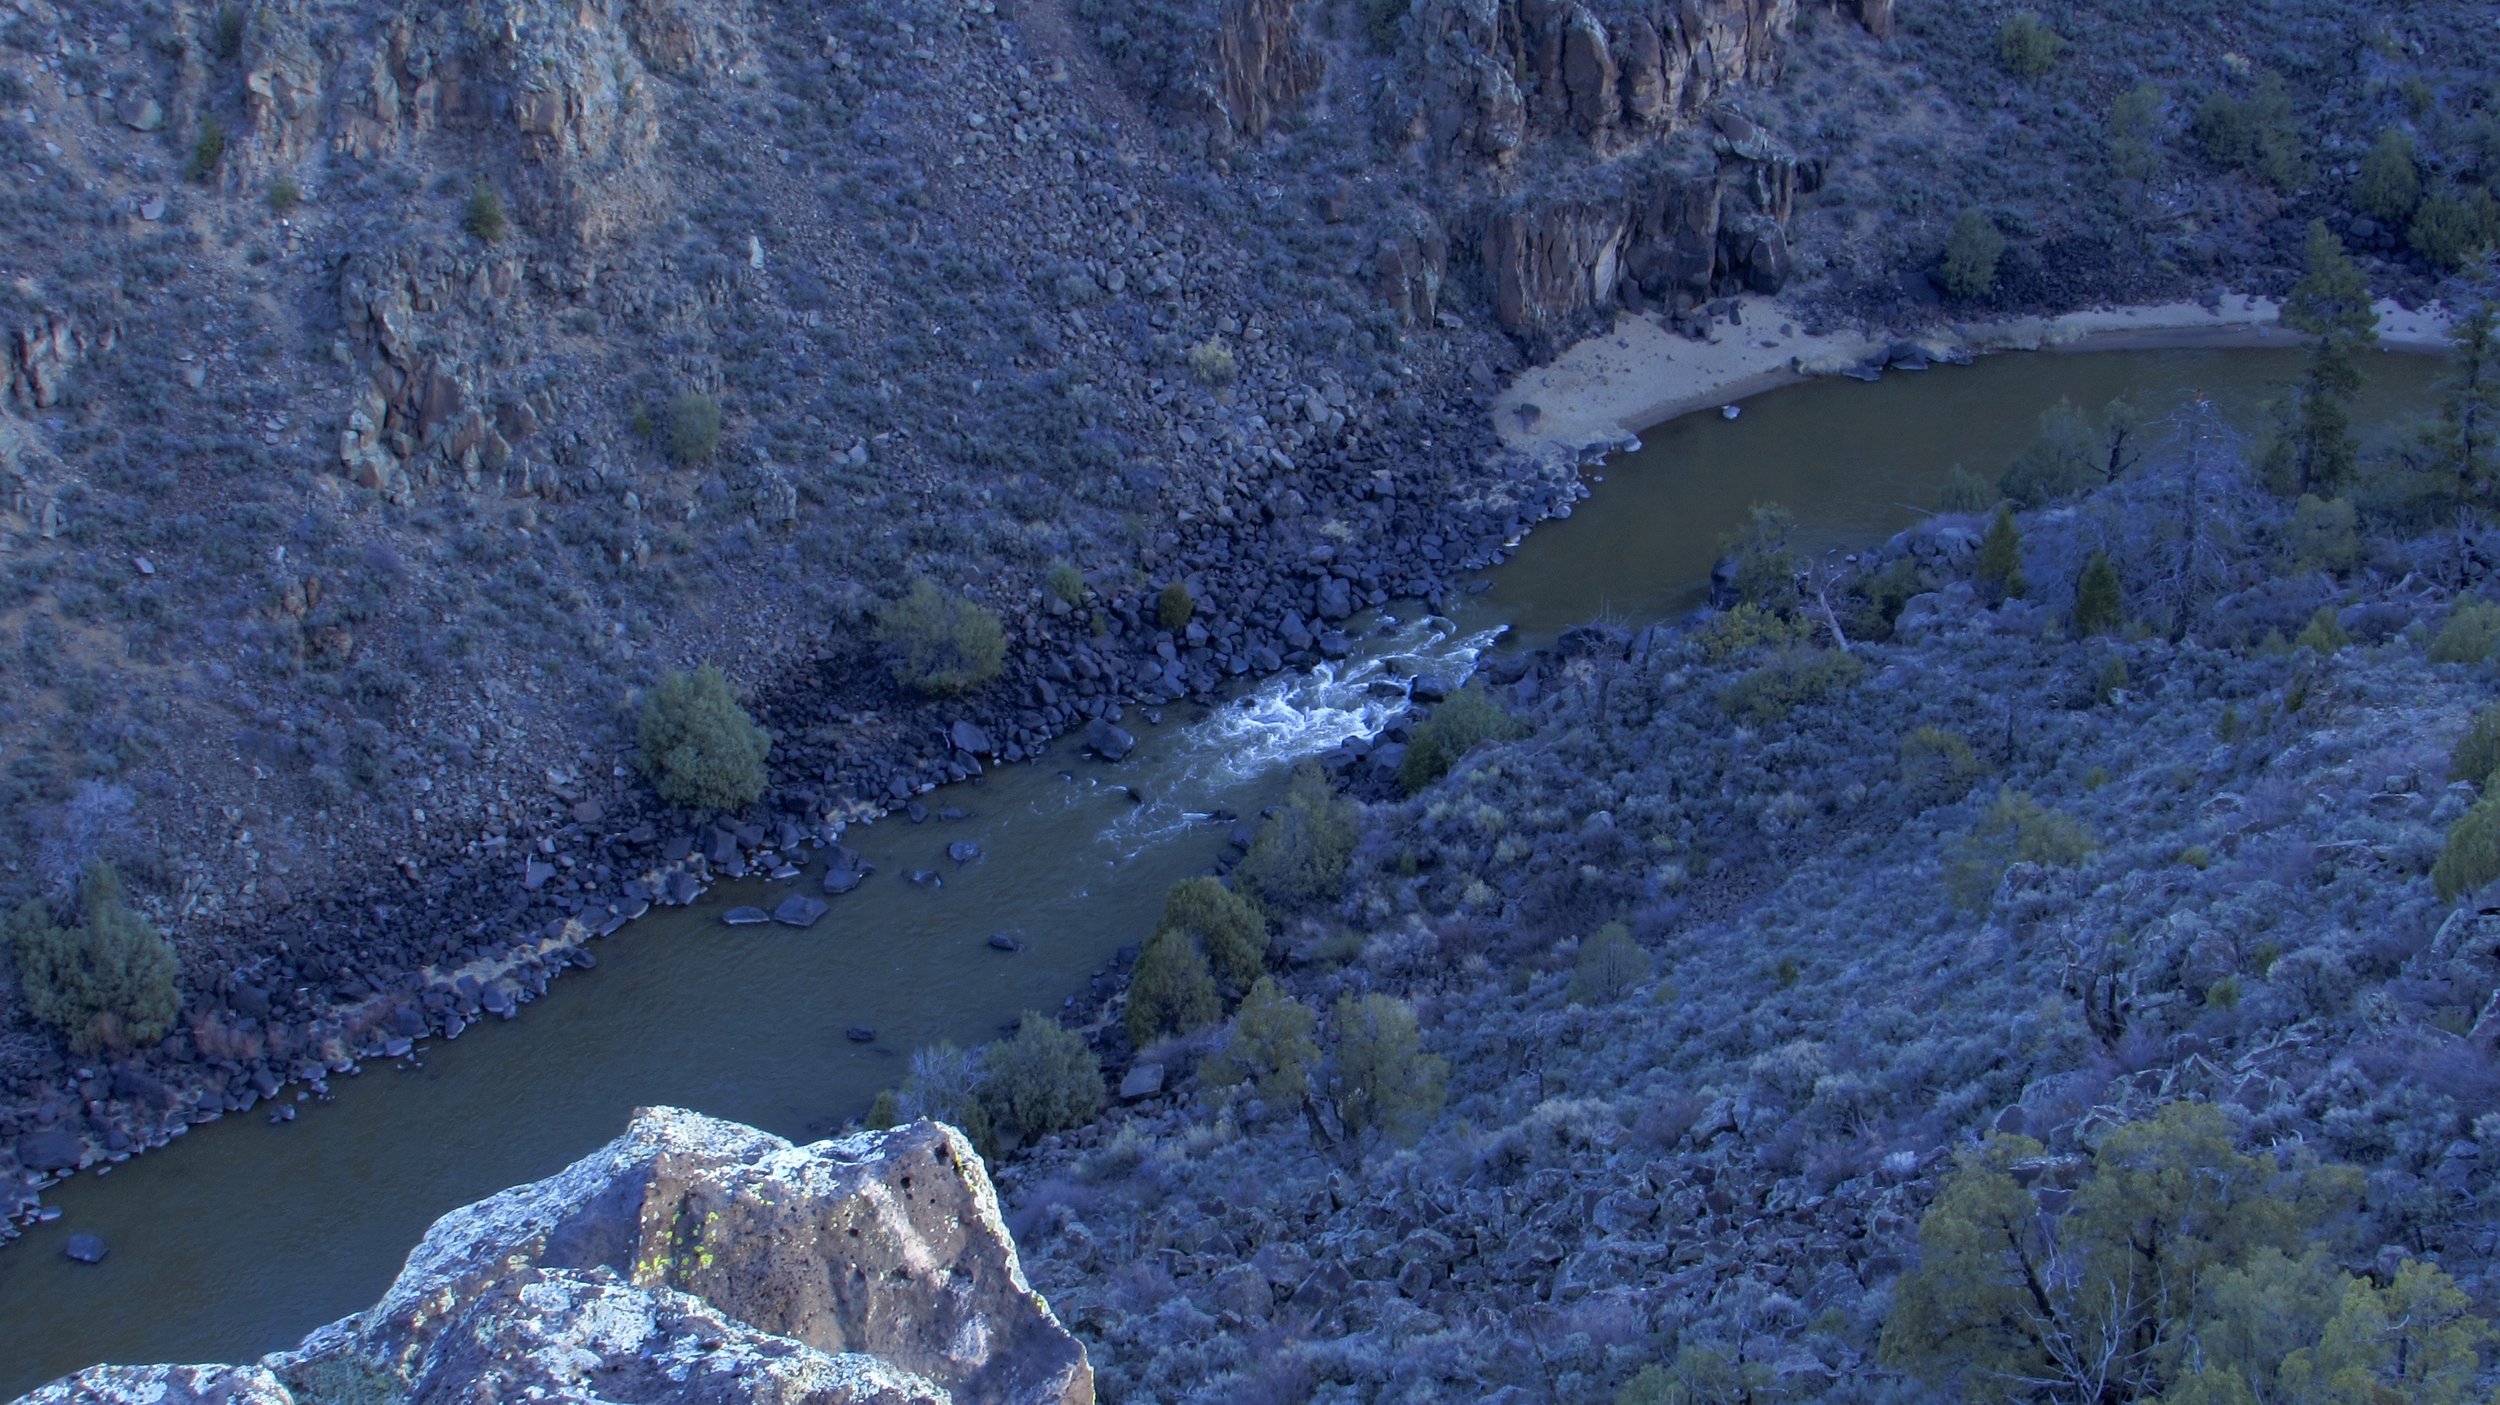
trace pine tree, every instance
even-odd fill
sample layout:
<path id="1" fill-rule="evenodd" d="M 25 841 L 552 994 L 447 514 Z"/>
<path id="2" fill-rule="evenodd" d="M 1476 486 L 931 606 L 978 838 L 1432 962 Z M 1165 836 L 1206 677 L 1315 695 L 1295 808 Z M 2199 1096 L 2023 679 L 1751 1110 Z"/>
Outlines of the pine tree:
<path id="1" fill-rule="evenodd" d="M 2020 531 L 2010 505 L 2001 505 L 1981 541 L 1974 573 L 1982 593 L 1993 605 L 2026 593 L 2027 583 L 2022 572 Z"/>
<path id="2" fill-rule="evenodd" d="M 1352 1145 L 1376 1133 L 1400 1142 L 1410 1142 L 1443 1107 L 1448 1069 L 1445 1059 L 1423 1052 L 1414 1011 L 1403 1001 L 1385 994 L 1339 996 L 1331 1022 L 1335 1043 L 1326 1080 L 1329 1097 Z"/>
<path id="3" fill-rule="evenodd" d="M 2123 594 L 2118 574 L 2106 551 L 2094 551 L 2077 576 L 2071 626 L 2079 637 L 2111 632 L 2123 624 Z"/>
<path id="4" fill-rule="evenodd" d="M 2350 408 L 2361 387 L 2358 354 L 2375 344 L 2377 319 L 2364 274 L 2322 220 L 2311 223 L 2306 252 L 2306 271 L 2283 305 L 2282 321 L 2313 338 L 2302 386 L 2293 446 L 2299 491 L 2330 497 L 2350 480 L 2357 466 L 2358 450 L 2350 428 Z"/>

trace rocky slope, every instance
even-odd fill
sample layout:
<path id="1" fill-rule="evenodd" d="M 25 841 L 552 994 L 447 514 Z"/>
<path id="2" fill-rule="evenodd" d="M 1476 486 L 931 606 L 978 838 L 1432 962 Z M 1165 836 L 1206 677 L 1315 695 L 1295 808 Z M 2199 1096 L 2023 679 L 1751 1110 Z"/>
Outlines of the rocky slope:
<path id="1" fill-rule="evenodd" d="M 240 1366 L 98 1366 L 32 1392 L 22 1403 L 228 1401 L 273 1405 L 330 1400 L 441 1402 L 537 1396 L 618 1402 L 769 1400 L 817 1405 L 1090 1405 L 1095 1388 L 1084 1350 L 1027 1284 L 982 1163 L 959 1133 L 933 1122 L 799 1148 L 751 1129 L 672 1109 L 643 1110 L 621 1138 L 550 1179 L 504 1192 L 438 1220 L 380 1303 L 258 1363 Z"/>

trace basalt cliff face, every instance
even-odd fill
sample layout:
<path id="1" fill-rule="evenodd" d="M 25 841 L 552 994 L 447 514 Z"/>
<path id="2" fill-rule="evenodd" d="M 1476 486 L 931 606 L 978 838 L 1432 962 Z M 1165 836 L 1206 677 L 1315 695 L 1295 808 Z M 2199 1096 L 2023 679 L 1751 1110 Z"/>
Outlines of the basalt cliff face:
<path id="1" fill-rule="evenodd" d="M 22 1405 L 218 1401 L 257 1405 L 347 1399 L 424 1403 L 524 1398 L 622 1402 L 776 1401 L 791 1405 L 1091 1405 L 1094 1382 L 1084 1349 L 1027 1283 L 982 1162 L 959 1132 L 930 1122 L 801 1147 L 740 1125 L 664 1108 L 644 1110 L 621 1138 L 550 1179 L 504 1192 L 438 1220 L 378 1305 L 310 1335 L 299 1347 L 247 1365 L 97 1366 L 33 1392 Z"/>
<path id="2" fill-rule="evenodd" d="M 1400 314 L 1428 319 L 1453 254 L 1460 275 L 1477 279 L 1499 324 L 1534 349 L 1549 348 L 1626 302 L 1687 309 L 1718 292 L 1780 290 L 1794 268 L 1787 228 L 1796 194 L 1821 176 L 1778 139 L 1719 104 L 1743 84 L 1777 76 L 1799 0 L 1586 4 L 1570 0 L 1434 0 L 1374 18 L 1367 34 L 1342 35 L 1347 9 L 1300 0 L 1231 0 L 1169 45 L 1166 66 L 1142 65 L 1143 81 L 1178 116 L 1203 123 L 1211 150 L 1231 152 L 1289 121 L 1366 127 L 1405 164 L 1430 173 L 1411 216 L 1417 234 L 1390 233 L 1375 254 L 1377 285 Z M 1890 31 L 1890 4 L 1875 0 L 1837 7 L 1878 35 Z"/>

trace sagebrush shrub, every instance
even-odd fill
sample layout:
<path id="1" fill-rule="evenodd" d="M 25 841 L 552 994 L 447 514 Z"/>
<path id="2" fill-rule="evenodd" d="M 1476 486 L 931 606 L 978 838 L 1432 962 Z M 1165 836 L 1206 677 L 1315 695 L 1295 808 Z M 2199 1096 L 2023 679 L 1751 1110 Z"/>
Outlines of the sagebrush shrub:
<path id="1" fill-rule="evenodd" d="M 1530 728 L 1503 710 L 1482 688 L 1470 685 L 1451 694 L 1413 731 L 1399 771 L 1400 783 L 1412 794 L 1446 775 L 1470 751 L 1483 744 L 1515 740 L 1528 734 Z"/>

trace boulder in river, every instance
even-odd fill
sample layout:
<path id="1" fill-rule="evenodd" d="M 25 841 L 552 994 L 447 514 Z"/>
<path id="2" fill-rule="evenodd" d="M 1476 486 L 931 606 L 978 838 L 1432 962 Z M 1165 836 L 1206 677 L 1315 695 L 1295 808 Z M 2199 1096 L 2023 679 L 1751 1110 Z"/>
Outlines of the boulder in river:
<path id="1" fill-rule="evenodd" d="M 947 857 L 960 865 L 979 859 L 983 851 L 978 844 L 968 840 L 958 840 L 950 843 L 946 848 Z"/>
<path id="2" fill-rule="evenodd" d="M 770 914 L 758 906 L 743 905 L 728 910 L 723 916 L 724 923 L 731 926 L 762 925 L 770 920 Z"/>
<path id="3" fill-rule="evenodd" d="M 823 888 L 826 894 L 837 896 L 846 894 L 858 888 L 864 880 L 866 874 L 858 869 L 841 866 L 827 868 L 823 880 Z"/>
<path id="4" fill-rule="evenodd" d="M 873 1027 L 861 1026 L 851 1026 L 845 1032 L 846 1038 L 851 1042 L 864 1044 L 873 1042 L 877 1036 Z"/>
<path id="5" fill-rule="evenodd" d="M 547 1180 L 509 1190 L 438 1220 L 380 1302 L 250 1366 L 97 1366 L 33 1391 L 24 1405 L 131 1405 L 222 1400 L 231 1405 L 290 1405 L 337 1397 L 342 1380 L 382 1397 L 434 1400 L 543 1398 L 720 1405 L 758 1400 L 906 1405 L 1091 1405 L 1095 1387 L 1084 1349 L 1028 1285 L 981 1160 L 958 1131 L 930 1121 L 803 1146 L 739 1125 L 664 1107 L 640 1111 L 626 1135 Z"/>
<path id="6" fill-rule="evenodd" d="M 101 1263 L 107 1255 L 108 1247 L 105 1240 L 92 1233 L 78 1233 L 70 1236 L 64 1246 L 63 1255 L 74 1262 L 91 1265 Z"/>
<path id="7" fill-rule="evenodd" d="M 995 950 L 1012 953 L 1023 951 L 1025 944 L 1022 940 L 1006 933 L 994 933 L 988 939 L 988 946 Z"/>
<path id="8" fill-rule="evenodd" d="M 1123 759 L 1133 750 L 1137 739 L 1124 729 L 1106 720 L 1096 719 L 1087 726 L 1085 737 L 1086 748 L 1103 759 L 1116 762 Z"/>
<path id="9" fill-rule="evenodd" d="M 828 911 L 828 904 L 821 899 L 800 895 L 793 895 L 782 902 L 772 913 L 772 919 L 783 925 L 802 929 L 813 926 Z"/>

